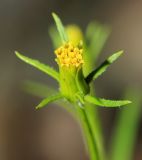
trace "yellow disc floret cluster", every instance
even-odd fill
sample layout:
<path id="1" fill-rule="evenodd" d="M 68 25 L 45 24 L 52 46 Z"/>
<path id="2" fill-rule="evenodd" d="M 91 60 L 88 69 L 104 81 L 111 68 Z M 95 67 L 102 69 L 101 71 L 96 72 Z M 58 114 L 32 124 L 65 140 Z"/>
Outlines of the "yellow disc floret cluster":
<path id="1" fill-rule="evenodd" d="M 67 43 L 65 44 L 57 49 L 56 48 L 55 53 L 57 57 L 57 59 L 56 59 L 58 63 L 62 66 L 66 66 L 68 67 L 73 66 L 78 67 L 84 63 L 82 55 L 83 49 L 75 46 L 71 43 Z"/>

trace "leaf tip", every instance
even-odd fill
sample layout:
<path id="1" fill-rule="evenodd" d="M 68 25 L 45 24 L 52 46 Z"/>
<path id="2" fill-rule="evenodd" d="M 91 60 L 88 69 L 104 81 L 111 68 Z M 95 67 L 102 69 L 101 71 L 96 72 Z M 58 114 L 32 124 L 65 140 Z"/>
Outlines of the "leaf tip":
<path id="1" fill-rule="evenodd" d="M 121 50 L 115 53 L 111 56 L 108 58 L 108 60 L 111 64 L 112 63 L 120 57 L 124 52 L 125 51 Z"/>
<path id="2" fill-rule="evenodd" d="M 19 54 L 19 52 L 18 51 L 14 51 L 15 55 L 18 56 Z"/>
<path id="3" fill-rule="evenodd" d="M 51 13 L 54 18 L 55 13 L 53 12 Z"/>
<path id="4" fill-rule="evenodd" d="M 116 53 L 118 56 L 118 57 L 122 55 L 124 52 L 124 50 L 121 50 Z"/>
<path id="5" fill-rule="evenodd" d="M 56 13 L 54 11 L 50 14 L 55 15 L 56 15 Z"/>
<path id="6" fill-rule="evenodd" d="M 55 19 L 54 20 L 59 16 L 54 12 L 50 13 L 53 15 L 51 16 Z"/>
<path id="7" fill-rule="evenodd" d="M 39 104 L 34 108 L 37 110 L 41 108 L 42 107 L 41 104 Z"/>
<path id="8" fill-rule="evenodd" d="M 22 55 L 17 51 L 14 51 L 15 55 L 20 59 L 22 59 Z"/>
<path id="9" fill-rule="evenodd" d="M 17 51 L 15 51 L 15 55 L 20 59 L 24 61 L 26 61 L 24 56 L 20 53 Z"/>
<path id="10" fill-rule="evenodd" d="M 119 107 L 122 106 L 127 105 L 132 103 L 132 101 L 128 100 L 124 100 L 124 102 L 121 106 L 120 104 Z"/>
<path id="11" fill-rule="evenodd" d="M 35 109 L 37 110 L 41 107 L 38 106 L 36 106 Z"/>
<path id="12" fill-rule="evenodd" d="M 132 102 L 133 101 L 127 100 L 127 104 L 131 104 Z"/>

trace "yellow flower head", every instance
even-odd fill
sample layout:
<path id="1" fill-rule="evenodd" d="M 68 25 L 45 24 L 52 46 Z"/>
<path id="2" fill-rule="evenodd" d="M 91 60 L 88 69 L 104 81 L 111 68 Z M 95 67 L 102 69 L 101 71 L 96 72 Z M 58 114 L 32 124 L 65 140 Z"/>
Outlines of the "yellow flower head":
<path id="1" fill-rule="evenodd" d="M 82 55 L 83 49 L 73 45 L 73 44 L 69 42 L 70 43 L 66 43 L 57 49 L 56 48 L 55 53 L 57 57 L 56 61 L 57 61 L 59 65 L 68 67 L 73 66 L 78 67 L 84 63 Z"/>

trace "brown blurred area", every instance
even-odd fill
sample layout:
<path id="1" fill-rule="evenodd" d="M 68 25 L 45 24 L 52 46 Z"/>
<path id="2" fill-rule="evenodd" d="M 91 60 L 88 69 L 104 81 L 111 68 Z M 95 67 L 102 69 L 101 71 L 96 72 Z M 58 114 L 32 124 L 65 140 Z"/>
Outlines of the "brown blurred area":
<path id="1" fill-rule="evenodd" d="M 97 93 L 107 98 L 118 98 L 122 96 L 126 88 L 130 86 L 142 86 L 142 28 L 142 0 L 99 0 L 101 1 L 91 0 L 86 1 L 84 0 L 57 0 L 0 0 L 0 159 L 3 160 L 88 160 L 80 130 L 78 125 L 72 117 L 62 109 L 51 104 L 49 107 L 35 112 L 34 106 L 41 100 L 39 98 L 29 95 L 21 90 L 22 81 L 29 79 L 39 81 L 53 86 L 58 88 L 57 84 L 49 77 L 22 62 L 15 57 L 14 51 L 17 50 L 30 57 L 36 58 L 44 62 L 57 67 L 54 61 L 54 57 L 52 45 L 48 32 L 48 28 L 53 22 L 51 15 L 52 10 L 53 11 L 59 14 L 65 24 L 72 23 L 77 23 L 84 29 L 91 20 L 96 20 L 102 23 L 108 24 L 112 27 L 112 32 L 99 60 L 100 63 L 106 56 L 120 49 L 125 49 L 125 54 L 96 82 Z M 107 140 L 110 137 L 114 119 L 116 110 L 112 109 L 101 109 L 101 114 L 104 131 L 104 135 Z M 142 130 L 140 127 L 135 150 L 135 160 L 140 160 L 142 156 Z"/>

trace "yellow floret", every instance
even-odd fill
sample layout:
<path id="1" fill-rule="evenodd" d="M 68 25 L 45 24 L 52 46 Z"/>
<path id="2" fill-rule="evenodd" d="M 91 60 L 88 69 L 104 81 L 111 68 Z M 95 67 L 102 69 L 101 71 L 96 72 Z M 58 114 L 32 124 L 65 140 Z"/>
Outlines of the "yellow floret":
<path id="1" fill-rule="evenodd" d="M 68 66 L 66 67 L 73 66 L 78 67 L 84 63 L 82 55 L 83 50 L 77 47 L 76 47 L 71 43 L 67 43 L 65 44 L 57 49 L 56 48 L 55 53 L 57 57 L 57 62 L 62 66 Z"/>

